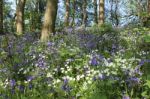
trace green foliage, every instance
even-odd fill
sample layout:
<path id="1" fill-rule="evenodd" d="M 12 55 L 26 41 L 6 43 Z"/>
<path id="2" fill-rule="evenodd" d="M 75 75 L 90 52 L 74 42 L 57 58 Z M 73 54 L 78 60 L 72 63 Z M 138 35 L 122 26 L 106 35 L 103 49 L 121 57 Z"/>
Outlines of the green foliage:
<path id="1" fill-rule="evenodd" d="M 150 81 L 148 80 L 147 79 L 144 85 L 144 91 L 140 94 L 145 98 L 150 98 L 149 93 L 150 95 Z"/>
<path id="2" fill-rule="evenodd" d="M 5 95 L 10 98 L 21 99 L 26 99 L 30 98 L 34 99 L 43 99 L 41 98 L 50 99 L 56 98 L 59 99 L 68 99 L 72 98 L 79 99 L 120 99 L 124 97 L 137 98 L 149 98 L 149 82 L 148 78 L 149 74 L 148 72 L 149 60 L 149 52 L 139 48 L 138 44 L 139 45 L 145 41 L 143 40 L 145 36 L 148 32 L 148 29 L 144 28 L 138 28 L 122 30 L 116 30 L 106 25 L 102 26 L 103 30 L 86 30 L 78 32 L 74 31 L 68 32 L 63 34 L 59 33 L 53 36 L 51 36 L 50 41 L 44 43 L 37 40 L 34 34 L 29 33 L 19 37 L 10 36 L 1 38 L 4 43 L 0 45 L 1 48 L 0 51 L 1 58 L 0 59 L 1 64 L 0 65 L 1 74 L 0 79 L 0 92 L 2 99 Z"/>
<path id="3" fill-rule="evenodd" d="M 102 26 L 96 25 L 96 24 L 92 26 L 89 30 L 91 32 L 97 34 L 103 34 L 111 32 L 116 32 L 118 31 L 114 30 L 111 24 L 106 23 L 104 24 L 100 25 Z"/>

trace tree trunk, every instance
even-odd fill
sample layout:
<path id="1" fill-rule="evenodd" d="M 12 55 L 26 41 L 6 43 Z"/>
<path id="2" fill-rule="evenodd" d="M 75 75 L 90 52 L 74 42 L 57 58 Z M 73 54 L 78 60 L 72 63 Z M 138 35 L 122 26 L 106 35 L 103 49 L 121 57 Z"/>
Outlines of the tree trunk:
<path id="1" fill-rule="evenodd" d="M 3 34 L 3 0 L 0 0 L 0 34 Z"/>
<path id="2" fill-rule="evenodd" d="M 76 5 L 75 0 L 73 0 L 73 5 L 72 18 L 71 26 L 72 28 L 75 24 L 75 7 Z"/>
<path id="3" fill-rule="evenodd" d="M 68 27 L 69 25 L 69 20 L 70 8 L 70 0 L 66 0 L 65 4 L 66 8 L 65 17 L 65 21 L 64 24 L 65 22 L 65 27 Z"/>
<path id="4" fill-rule="evenodd" d="M 83 0 L 83 4 L 82 8 L 83 10 L 83 14 L 82 25 L 85 26 L 86 26 L 87 18 L 87 13 L 86 9 L 87 5 L 87 0 Z"/>
<path id="5" fill-rule="evenodd" d="M 24 9 L 26 0 L 19 0 L 17 5 L 16 14 L 16 31 L 17 35 L 19 35 L 23 34 L 24 28 Z"/>
<path id="6" fill-rule="evenodd" d="M 36 23 L 35 30 L 39 29 L 38 30 L 40 29 L 41 17 L 40 8 L 39 10 L 40 6 L 39 8 L 41 1 L 39 0 L 36 1 L 35 10 L 36 13 L 35 16 L 36 14 L 35 25 Z"/>
<path id="7" fill-rule="evenodd" d="M 147 26 L 150 27 L 150 0 L 148 0 L 148 21 L 147 24 L 148 22 Z"/>
<path id="8" fill-rule="evenodd" d="M 148 0 L 148 15 L 150 19 L 150 0 Z"/>
<path id="9" fill-rule="evenodd" d="M 44 22 L 42 27 L 41 36 L 41 41 L 47 41 L 49 39 L 49 35 L 51 35 L 48 33 L 55 33 L 55 24 L 57 13 L 57 6 L 58 0 L 48 0 L 47 2 L 46 9 L 44 17 Z"/>
<path id="10" fill-rule="evenodd" d="M 110 0 L 111 4 L 110 11 L 110 17 L 111 23 L 113 26 L 114 21 L 113 8 L 114 0 Z"/>
<path id="11" fill-rule="evenodd" d="M 94 23 L 97 24 L 98 24 L 97 15 L 97 0 L 94 0 Z"/>
<path id="12" fill-rule="evenodd" d="M 100 25 L 104 24 L 104 0 L 99 0 L 99 18 L 98 22 L 99 20 L 98 24 Z"/>
<path id="13" fill-rule="evenodd" d="M 115 25 L 118 26 L 119 25 L 119 21 L 118 10 L 118 6 L 119 0 L 115 0 L 115 10 L 114 15 L 115 13 L 115 18 L 116 22 L 115 20 Z"/>

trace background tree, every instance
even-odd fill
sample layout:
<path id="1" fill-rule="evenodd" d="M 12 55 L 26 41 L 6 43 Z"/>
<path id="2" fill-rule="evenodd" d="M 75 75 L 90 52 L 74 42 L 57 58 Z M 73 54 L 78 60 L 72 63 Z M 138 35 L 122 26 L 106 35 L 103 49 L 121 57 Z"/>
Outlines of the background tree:
<path id="1" fill-rule="evenodd" d="M 72 19 L 71 26 L 73 27 L 75 24 L 75 19 L 76 7 L 76 1 L 74 0 L 72 0 L 72 9 L 73 7 L 72 12 Z"/>
<path id="2" fill-rule="evenodd" d="M 104 2 L 106 1 L 102 0 L 99 0 L 99 17 L 98 24 L 100 25 L 104 24 L 104 10 L 105 12 L 104 7 Z"/>
<path id="3" fill-rule="evenodd" d="M 58 0 L 47 0 L 46 10 L 45 13 L 44 18 L 44 22 L 42 28 L 41 37 L 41 41 L 47 41 L 49 39 L 49 35 L 51 35 L 48 33 L 55 33 L 55 24 L 57 13 L 57 6 Z"/>
<path id="4" fill-rule="evenodd" d="M 147 7 L 147 18 L 145 22 L 145 26 L 150 27 L 150 0 L 148 0 L 147 3 L 148 4 Z"/>
<path id="5" fill-rule="evenodd" d="M 24 29 L 23 30 L 24 26 L 24 9 L 26 0 L 19 0 L 17 4 L 16 13 L 16 33 L 19 35 L 23 33 Z"/>
<path id="6" fill-rule="evenodd" d="M 66 27 L 69 26 L 69 20 L 70 8 L 70 0 L 65 0 L 65 9 L 66 7 L 65 16 L 65 22 L 64 22 Z"/>
<path id="7" fill-rule="evenodd" d="M 3 0 L 0 0 L 0 34 L 3 34 Z"/>
<path id="8" fill-rule="evenodd" d="M 94 0 L 93 5 L 94 3 L 94 23 L 97 24 L 98 24 L 97 15 L 97 0 Z"/>
<path id="9" fill-rule="evenodd" d="M 25 15 L 23 16 L 25 16 L 25 20 L 28 20 L 29 21 L 27 25 L 26 23 L 26 29 L 30 30 L 28 31 L 33 31 L 34 33 L 35 30 L 38 31 L 41 29 L 42 23 L 41 25 L 42 21 L 42 17 L 44 16 L 42 16 L 44 13 L 44 8 L 46 4 L 46 0 L 27 0 L 26 5 L 25 11 Z"/>
<path id="10" fill-rule="evenodd" d="M 150 15 L 150 0 L 148 0 L 148 12 Z"/>
<path id="11" fill-rule="evenodd" d="M 82 11 L 83 14 L 82 23 L 83 26 L 86 26 L 87 18 L 87 9 L 86 11 L 87 5 L 87 0 L 83 0 Z"/>
<path id="12" fill-rule="evenodd" d="M 110 0 L 111 5 L 110 3 L 111 8 L 110 9 L 110 19 L 111 23 L 115 26 L 118 26 L 120 23 L 120 18 L 121 14 L 118 8 L 119 7 L 119 3 L 122 1 L 116 0 Z"/>

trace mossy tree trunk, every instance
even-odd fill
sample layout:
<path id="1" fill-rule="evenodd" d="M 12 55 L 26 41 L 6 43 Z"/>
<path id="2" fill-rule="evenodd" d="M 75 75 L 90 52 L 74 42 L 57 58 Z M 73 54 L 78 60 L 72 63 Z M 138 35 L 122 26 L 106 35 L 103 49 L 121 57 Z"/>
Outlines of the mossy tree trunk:
<path id="1" fill-rule="evenodd" d="M 24 28 L 24 9 L 26 0 L 18 0 L 16 11 L 16 31 L 17 35 L 19 35 L 23 34 Z"/>
<path id="2" fill-rule="evenodd" d="M 44 22 L 42 27 L 41 36 L 41 41 L 47 41 L 49 39 L 50 33 L 53 34 L 51 33 L 55 33 L 55 24 L 57 13 L 57 6 L 58 0 L 47 0 L 46 10 L 45 13 L 44 18 Z"/>

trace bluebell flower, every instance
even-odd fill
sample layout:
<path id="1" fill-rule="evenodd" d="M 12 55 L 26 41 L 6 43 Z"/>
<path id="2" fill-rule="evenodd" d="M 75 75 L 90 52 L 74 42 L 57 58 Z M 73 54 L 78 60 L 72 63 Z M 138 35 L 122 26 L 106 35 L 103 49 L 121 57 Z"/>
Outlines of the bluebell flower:
<path id="1" fill-rule="evenodd" d="M 71 89 L 71 87 L 67 84 L 63 84 L 62 87 L 63 90 L 69 92 Z"/>
<path id="2" fill-rule="evenodd" d="M 91 60 L 91 65 L 96 66 L 98 65 L 98 62 L 96 57 L 93 57 Z"/>
<path id="3" fill-rule="evenodd" d="M 139 62 L 139 66 L 140 66 L 144 65 L 145 61 L 146 60 L 142 60 Z"/>
<path id="4" fill-rule="evenodd" d="M 140 79 L 136 77 L 131 77 L 127 79 L 126 82 L 128 86 L 128 87 L 132 87 L 140 83 Z"/>
<path id="5" fill-rule="evenodd" d="M 150 63 L 150 59 L 147 59 L 146 62 L 149 63 Z"/>
<path id="6" fill-rule="evenodd" d="M 93 80 L 94 81 L 98 80 L 97 79 L 94 75 Z"/>
<path id="7" fill-rule="evenodd" d="M 143 73 L 140 71 L 140 67 L 138 66 L 137 66 L 134 71 L 135 73 L 141 76 L 142 76 Z"/>
<path id="8" fill-rule="evenodd" d="M 31 81 L 35 78 L 32 76 L 28 76 L 27 79 L 27 81 Z"/>
<path id="9" fill-rule="evenodd" d="M 130 99 L 130 97 L 126 95 L 125 95 L 121 98 L 124 99 Z"/>
<path id="10" fill-rule="evenodd" d="M 11 94 L 15 94 L 15 89 L 13 87 L 11 90 Z"/>
<path id="11" fill-rule="evenodd" d="M 47 42 L 47 46 L 50 47 L 52 46 L 52 42 Z"/>
<path id="12" fill-rule="evenodd" d="M 13 79 L 11 80 L 10 81 L 10 86 L 13 87 L 16 85 L 16 81 Z"/>
<path id="13" fill-rule="evenodd" d="M 44 69 L 48 66 L 45 65 L 47 64 L 44 58 L 39 58 L 38 61 L 37 66 L 38 64 L 38 67 L 42 68 L 40 69 Z"/>
<path id="14" fill-rule="evenodd" d="M 104 56 L 103 55 L 99 55 L 99 59 L 102 60 L 104 59 Z"/>
<path id="15" fill-rule="evenodd" d="M 23 85 L 19 85 L 18 87 L 20 92 L 24 92 L 25 86 Z"/>
<path id="16" fill-rule="evenodd" d="M 96 47 L 96 46 L 95 42 L 88 41 L 86 45 L 87 47 L 87 48 L 91 49 Z"/>
<path id="17" fill-rule="evenodd" d="M 131 79 L 130 77 L 130 81 L 132 81 L 136 83 L 139 83 L 140 81 L 140 79 L 136 77 L 132 77 Z"/>
<path id="18" fill-rule="evenodd" d="M 70 81 L 66 78 L 64 78 L 64 84 L 68 84 L 68 81 Z"/>
<path id="19" fill-rule="evenodd" d="M 112 44 L 112 49 L 116 49 L 118 47 L 114 44 Z"/>
<path id="20" fill-rule="evenodd" d="M 33 84 L 31 82 L 28 87 L 29 87 L 30 91 L 33 87 Z"/>

